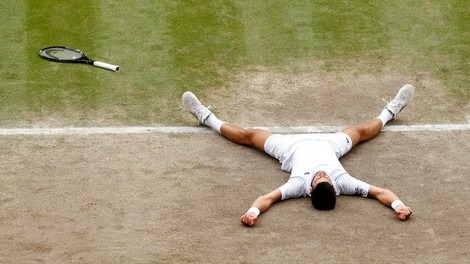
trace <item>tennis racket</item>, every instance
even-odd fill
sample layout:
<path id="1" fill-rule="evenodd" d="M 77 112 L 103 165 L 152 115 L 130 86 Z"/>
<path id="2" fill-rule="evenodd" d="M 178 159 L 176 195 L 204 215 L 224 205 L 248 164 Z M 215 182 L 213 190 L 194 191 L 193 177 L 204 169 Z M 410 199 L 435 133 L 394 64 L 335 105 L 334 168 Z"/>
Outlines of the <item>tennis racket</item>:
<path id="1" fill-rule="evenodd" d="M 94 61 L 85 56 L 83 52 L 77 49 L 69 47 L 61 46 L 52 46 L 39 50 L 38 54 L 42 58 L 51 61 L 55 62 L 70 63 L 78 63 L 89 64 L 116 72 L 119 71 L 119 66 L 106 63 L 98 61 Z"/>

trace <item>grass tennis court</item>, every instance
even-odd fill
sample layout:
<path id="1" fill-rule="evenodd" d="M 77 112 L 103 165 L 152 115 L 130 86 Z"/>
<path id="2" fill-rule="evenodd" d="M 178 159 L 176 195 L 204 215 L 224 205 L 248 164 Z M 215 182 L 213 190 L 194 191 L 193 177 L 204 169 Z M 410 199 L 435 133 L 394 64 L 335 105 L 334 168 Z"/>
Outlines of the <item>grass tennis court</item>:
<path id="1" fill-rule="evenodd" d="M 467 124 L 470 119 L 470 2 L 466 1 L 164 1 L 79 1 L 5 0 L 0 3 L 0 31 L 2 37 L 0 71 L 0 128 L 120 127 L 133 126 L 195 126 L 195 120 L 180 107 L 181 93 L 192 90 L 222 118 L 246 126 L 296 126 L 319 125 L 345 126 L 373 116 L 383 107 L 382 99 L 393 95 L 403 83 L 412 83 L 418 89 L 415 101 L 401 115 L 395 124 Z M 0 136 L 0 263 L 207 263 L 314 262 L 318 260 L 334 263 L 392 262 L 435 263 L 458 262 L 468 259 L 466 244 L 468 234 L 468 131 L 386 132 L 372 143 L 361 146 L 345 158 L 344 165 L 353 174 L 393 189 L 416 210 L 411 222 L 399 223 L 388 211 L 371 201 L 341 197 L 339 210 L 323 215 L 313 211 L 304 201 L 287 201 L 272 209 L 254 229 L 245 228 L 237 222 L 240 215 L 258 195 L 283 183 L 286 177 L 274 161 L 257 152 L 228 143 L 213 133 L 161 133 L 130 135 L 74 135 Z M 72 46 L 81 50 L 90 58 L 119 65 L 122 71 L 116 73 L 87 65 L 53 63 L 38 58 L 38 49 L 54 45 Z"/>

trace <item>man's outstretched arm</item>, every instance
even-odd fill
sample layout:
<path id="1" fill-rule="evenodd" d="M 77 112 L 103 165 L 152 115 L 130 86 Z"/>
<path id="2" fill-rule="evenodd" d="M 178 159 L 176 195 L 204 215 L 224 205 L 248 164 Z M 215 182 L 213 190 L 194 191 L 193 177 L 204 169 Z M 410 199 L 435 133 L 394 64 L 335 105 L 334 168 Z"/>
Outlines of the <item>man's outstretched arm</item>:
<path id="1" fill-rule="evenodd" d="M 260 213 L 262 213 L 268 210 L 272 205 L 273 204 L 278 201 L 281 200 L 282 195 L 280 190 L 278 189 L 277 189 L 267 194 L 261 196 L 257 198 L 250 209 L 241 217 L 240 221 L 244 224 L 248 226 L 253 226 L 256 222 Z"/>
<path id="2" fill-rule="evenodd" d="M 394 210 L 398 218 L 402 220 L 406 220 L 412 213 L 412 212 L 411 208 L 405 205 L 399 200 L 398 196 L 393 193 L 392 191 L 374 186 L 371 185 L 369 189 L 368 196 L 376 199 L 379 201 L 384 205 L 388 207 L 392 207 Z"/>

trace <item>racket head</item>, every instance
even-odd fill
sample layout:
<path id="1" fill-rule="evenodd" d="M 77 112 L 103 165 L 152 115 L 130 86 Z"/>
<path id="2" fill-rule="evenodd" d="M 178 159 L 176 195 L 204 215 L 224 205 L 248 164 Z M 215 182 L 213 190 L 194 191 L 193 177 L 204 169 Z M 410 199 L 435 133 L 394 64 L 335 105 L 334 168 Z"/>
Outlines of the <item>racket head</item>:
<path id="1" fill-rule="evenodd" d="M 93 64 L 93 61 L 89 59 L 84 55 L 82 51 L 71 47 L 61 46 L 50 46 L 39 50 L 38 55 L 42 58 L 47 60 L 56 62 L 73 63 L 84 63 Z"/>

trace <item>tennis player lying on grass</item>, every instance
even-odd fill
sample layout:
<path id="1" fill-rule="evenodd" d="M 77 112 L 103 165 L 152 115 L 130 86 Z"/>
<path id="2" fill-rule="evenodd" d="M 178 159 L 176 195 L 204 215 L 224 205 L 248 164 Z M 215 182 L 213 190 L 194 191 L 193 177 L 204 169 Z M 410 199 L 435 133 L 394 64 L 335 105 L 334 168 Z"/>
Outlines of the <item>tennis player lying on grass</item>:
<path id="1" fill-rule="evenodd" d="M 369 140 L 378 135 L 385 124 L 396 117 L 403 108 L 408 105 L 414 95 L 414 87 L 408 84 L 402 87 L 393 100 L 386 105 L 379 116 L 361 124 L 349 127 L 338 133 L 289 135 L 273 134 L 267 131 L 259 129 L 244 129 L 232 124 L 220 120 L 198 100 L 192 92 L 183 93 L 182 99 L 184 107 L 197 118 L 200 123 L 210 127 L 234 143 L 251 146 L 265 152 L 278 160 L 282 165 L 283 170 L 291 173 L 289 180 L 279 188 L 256 199 L 251 208 L 239 219 L 246 225 L 251 226 L 255 224 L 260 214 L 266 211 L 276 202 L 292 198 L 305 197 L 310 196 L 313 207 L 319 210 L 329 210 L 334 209 L 337 195 L 358 195 L 377 199 L 384 205 L 393 209 L 399 219 L 406 220 L 412 213 L 411 208 L 407 206 L 390 190 L 374 186 L 350 176 L 338 160 L 359 143 Z"/>

